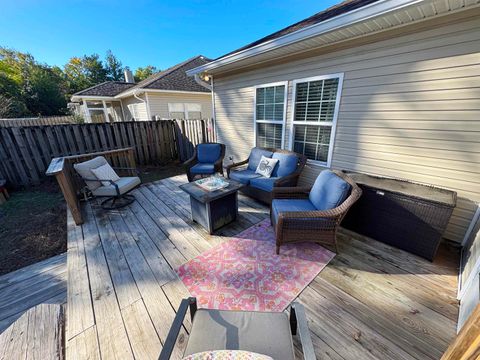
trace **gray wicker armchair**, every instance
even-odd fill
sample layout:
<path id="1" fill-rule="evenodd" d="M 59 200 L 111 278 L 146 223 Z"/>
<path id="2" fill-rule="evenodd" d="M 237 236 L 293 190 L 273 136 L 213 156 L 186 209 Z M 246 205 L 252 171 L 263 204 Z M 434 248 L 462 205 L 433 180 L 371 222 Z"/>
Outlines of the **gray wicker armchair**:
<path id="1" fill-rule="evenodd" d="M 187 177 L 189 182 L 192 182 L 196 176 L 212 175 L 216 173 L 220 173 L 223 174 L 223 161 L 225 154 L 225 145 L 218 143 L 203 143 L 197 145 L 194 150 L 193 156 L 182 165 L 185 165 Z"/>
<path id="2" fill-rule="evenodd" d="M 342 172 L 333 170 L 333 173 L 350 185 L 349 195 L 342 203 L 335 207 L 327 210 L 317 210 L 313 207 L 305 211 L 295 211 L 279 212 L 276 216 L 272 210 L 275 202 L 273 200 L 270 212 L 271 221 L 275 231 L 276 237 L 276 253 L 279 254 L 280 246 L 284 244 L 298 242 L 314 242 L 329 245 L 333 245 L 337 252 L 336 233 L 338 228 L 342 220 L 352 205 L 360 198 L 362 191 L 360 188 L 352 179 Z M 311 188 L 305 187 L 287 187 L 283 188 L 275 188 L 272 194 L 272 199 L 304 199 L 308 201 Z"/>

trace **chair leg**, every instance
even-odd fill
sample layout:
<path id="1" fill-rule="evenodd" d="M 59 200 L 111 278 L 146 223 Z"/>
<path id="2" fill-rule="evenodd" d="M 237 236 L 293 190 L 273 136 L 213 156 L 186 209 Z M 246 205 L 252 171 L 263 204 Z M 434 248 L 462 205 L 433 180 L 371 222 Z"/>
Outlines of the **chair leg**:
<path id="1" fill-rule="evenodd" d="M 128 194 L 124 194 L 124 195 L 107 198 L 106 200 L 102 201 L 101 205 L 102 209 L 107 210 L 113 210 L 117 209 L 122 208 L 129 205 L 135 201 L 135 197 L 132 195 Z"/>
<path id="2" fill-rule="evenodd" d="M 279 255 L 280 251 L 280 245 L 277 245 L 276 248 L 276 254 Z"/>

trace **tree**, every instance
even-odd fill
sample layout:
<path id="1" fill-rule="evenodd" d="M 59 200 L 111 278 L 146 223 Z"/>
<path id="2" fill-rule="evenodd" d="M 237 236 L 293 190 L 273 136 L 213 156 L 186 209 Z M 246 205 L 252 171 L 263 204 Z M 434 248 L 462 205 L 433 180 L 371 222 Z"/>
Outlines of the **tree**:
<path id="1" fill-rule="evenodd" d="M 144 67 L 140 67 L 135 70 L 134 76 L 135 82 L 139 82 L 160 71 L 155 66 L 149 65 Z"/>
<path id="2" fill-rule="evenodd" d="M 103 82 L 107 81 L 107 70 L 100 59 L 98 54 L 92 54 L 92 55 L 80 57 L 72 57 L 64 67 L 64 72 L 69 84 L 69 89 L 70 95 L 74 93 Z"/>
<path id="3" fill-rule="evenodd" d="M 117 81 L 122 81 L 123 79 L 123 71 L 122 64 L 118 59 L 112 52 L 113 51 L 109 50 L 107 52 L 105 61 L 106 63 L 107 78 L 108 80 Z"/>

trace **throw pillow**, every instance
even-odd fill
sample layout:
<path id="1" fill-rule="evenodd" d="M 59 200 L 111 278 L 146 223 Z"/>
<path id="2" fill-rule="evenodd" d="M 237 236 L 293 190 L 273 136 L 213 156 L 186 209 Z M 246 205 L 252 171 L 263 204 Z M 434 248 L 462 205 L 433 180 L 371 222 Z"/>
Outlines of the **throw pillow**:
<path id="1" fill-rule="evenodd" d="M 245 351 L 239 350 L 215 350 L 211 351 L 207 351 L 186 356 L 183 360 L 274 360 L 269 356 L 252 352 Z"/>
<path id="2" fill-rule="evenodd" d="M 120 180 L 120 178 L 111 166 L 107 163 L 107 164 L 101 166 L 97 168 L 91 170 L 96 177 L 100 180 L 111 180 L 115 182 L 119 180 Z M 105 186 L 109 186 L 112 184 L 108 181 L 101 181 L 102 185 Z"/>
<path id="3" fill-rule="evenodd" d="M 278 159 L 276 159 L 268 158 L 262 155 L 261 159 L 255 172 L 265 177 L 270 178 L 273 171 L 275 167 L 278 162 Z"/>

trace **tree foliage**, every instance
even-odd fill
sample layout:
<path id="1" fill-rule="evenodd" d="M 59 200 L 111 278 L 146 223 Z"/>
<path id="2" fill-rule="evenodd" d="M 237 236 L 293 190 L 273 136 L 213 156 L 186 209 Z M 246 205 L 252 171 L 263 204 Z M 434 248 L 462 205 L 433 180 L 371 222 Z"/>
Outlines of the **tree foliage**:
<path id="1" fill-rule="evenodd" d="M 156 67 L 151 65 L 146 65 L 148 66 L 137 68 L 134 74 L 134 78 L 136 82 L 139 82 L 147 78 L 155 73 L 159 71 Z"/>
<path id="2" fill-rule="evenodd" d="M 109 49 L 103 61 L 98 54 L 78 56 L 72 57 L 63 68 L 40 63 L 30 54 L 3 47 L 0 48 L 0 117 L 18 117 L 44 115 L 44 116 L 64 114 L 68 112 L 67 104 L 70 100 L 71 95 L 77 92 L 106 81 L 123 81 L 123 67 L 121 62 Z M 135 80 L 139 82 L 157 71 L 156 67 L 150 65 L 135 70 Z"/>

